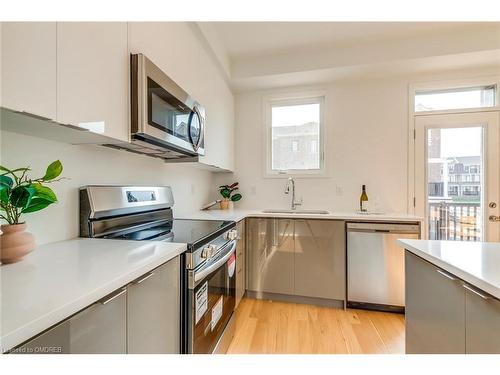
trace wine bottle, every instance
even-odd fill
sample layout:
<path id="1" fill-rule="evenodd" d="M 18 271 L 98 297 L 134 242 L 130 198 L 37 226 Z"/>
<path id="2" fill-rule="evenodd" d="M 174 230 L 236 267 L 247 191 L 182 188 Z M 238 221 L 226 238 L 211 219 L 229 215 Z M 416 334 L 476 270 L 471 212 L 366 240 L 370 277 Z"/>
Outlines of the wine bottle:
<path id="1" fill-rule="evenodd" d="M 366 191 L 366 185 L 362 185 L 362 192 L 360 198 L 360 211 L 363 212 L 367 212 L 367 207 L 368 197 Z"/>

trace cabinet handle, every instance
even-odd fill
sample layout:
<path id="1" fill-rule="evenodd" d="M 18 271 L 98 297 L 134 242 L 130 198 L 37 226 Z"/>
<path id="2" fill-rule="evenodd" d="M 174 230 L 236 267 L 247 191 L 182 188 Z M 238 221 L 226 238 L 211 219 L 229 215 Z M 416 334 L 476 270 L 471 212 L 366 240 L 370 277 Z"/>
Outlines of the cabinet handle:
<path id="1" fill-rule="evenodd" d="M 132 280 L 132 284 L 137 285 L 143 282 L 148 279 L 154 275 L 154 272 L 150 272 L 133 281 Z"/>
<path id="2" fill-rule="evenodd" d="M 117 298 L 121 296 L 126 293 L 126 289 L 122 289 L 118 291 L 99 301 L 100 304 L 105 305 Z"/>
<path id="3" fill-rule="evenodd" d="M 25 111 L 13 111 L 17 113 L 24 114 L 26 116 L 32 117 L 33 118 L 44 121 L 51 121 L 52 119 L 38 115 Z"/>
<path id="4" fill-rule="evenodd" d="M 477 295 L 483 299 L 488 301 L 489 297 L 468 286 L 468 285 L 463 284 L 463 287 L 467 290 Z"/>
<path id="5" fill-rule="evenodd" d="M 456 278 L 452 276 L 447 273 L 445 273 L 445 272 L 438 269 L 436 271 L 443 276 L 444 276 L 449 279 L 453 281 L 457 280 L 456 279 Z"/>

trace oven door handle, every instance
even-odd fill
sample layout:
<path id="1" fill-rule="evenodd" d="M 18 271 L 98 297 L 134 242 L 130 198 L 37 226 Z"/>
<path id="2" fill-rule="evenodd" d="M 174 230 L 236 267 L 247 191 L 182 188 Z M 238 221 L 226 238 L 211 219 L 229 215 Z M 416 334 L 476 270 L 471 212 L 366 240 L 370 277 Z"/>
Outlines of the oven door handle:
<path id="1" fill-rule="evenodd" d="M 198 272 L 194 272 L 194 283 L 198 283 L 199 281 L 203 279 L 221 266 L 228 260 L 235 251 L 236 250 L 237 242 L 236 240 L 232 240 L 230 245 L 228 245 L 231 249 L 224 255 L 214 263 L 208 267 Z"/>

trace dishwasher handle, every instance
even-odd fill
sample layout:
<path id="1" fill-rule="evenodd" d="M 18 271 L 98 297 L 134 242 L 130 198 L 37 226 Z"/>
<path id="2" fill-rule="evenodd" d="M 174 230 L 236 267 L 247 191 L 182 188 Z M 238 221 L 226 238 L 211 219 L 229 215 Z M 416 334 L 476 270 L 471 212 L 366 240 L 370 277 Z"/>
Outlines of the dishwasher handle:
<path id="1" fill-rule="evenodd" d="M 347 223 L 347 231 L 352 232 L 361 232 L 378 233 L 382 233 L 413 234 L 420 234 L 420 228 L 419 224 L 409 224 L 373 223 Z"/>

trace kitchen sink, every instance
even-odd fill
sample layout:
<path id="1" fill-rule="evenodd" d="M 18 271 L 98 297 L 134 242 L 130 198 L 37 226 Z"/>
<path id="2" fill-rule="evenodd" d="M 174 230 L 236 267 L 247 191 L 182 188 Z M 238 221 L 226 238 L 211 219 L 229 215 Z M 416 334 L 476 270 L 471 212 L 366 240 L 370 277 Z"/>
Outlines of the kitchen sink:
<path id="1" fill-rule="evenodd" d="M 269 209 L 261 211 L 264 213 L 288 214 L 330 214 L 330 212 L 325 210 L 297 210 L 277 209 Z"/>

